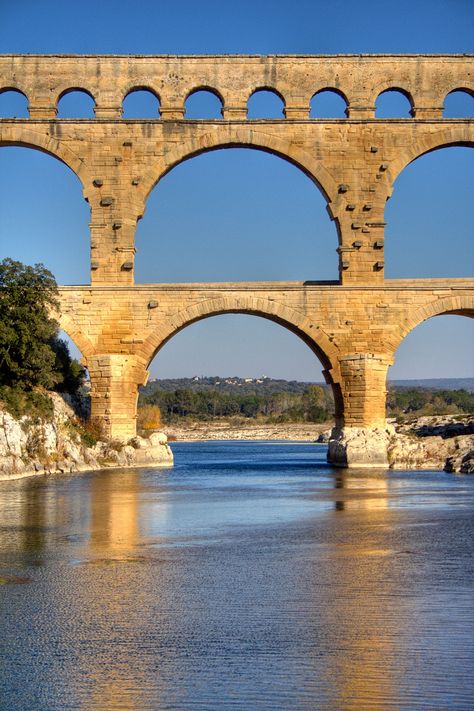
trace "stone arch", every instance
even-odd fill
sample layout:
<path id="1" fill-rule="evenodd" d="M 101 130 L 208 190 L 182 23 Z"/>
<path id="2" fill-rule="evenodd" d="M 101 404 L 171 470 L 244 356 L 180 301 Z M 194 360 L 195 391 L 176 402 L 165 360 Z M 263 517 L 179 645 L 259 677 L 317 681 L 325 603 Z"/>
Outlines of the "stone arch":
<path id="1" fill-rule="evenodd" d="M 28 115 L 27 117 L 29 118 L 29 98 L 26 92 L 22 89 L 16 86 L 10 86 L 0 87 L 0 98 L 4 94 L 8 93 L 12 93 L 20 96 L 24 98 L 26 102 L 26 111 Z"/>
<path id="2" fill-rule="evenodd" d="M 205 84 L 199 84 L 191 89 L 187 92 L 184 98 L 184 104 L 188 98 L 197 93 L 202 91 L 207 92 L 214 95 L 218 99 L 221 101 L 222 107 L 224 107 L 225 100 L 223 94 L 219 90 L 212 86 Z"/>
<path id="3" fill-rule="evenodd" d="M 76 92 L 80 93 L 85 94 L 90 97 L 93 101 L 96 106 L 96 99 L 92 92 L 88 89 L 84 87 L 78 86 L 71 86 L 64 89 L 60 90 L 56 98 L 55 104 L 58 105 L 62 98 L 69 94 Z"/>
<path id="4" fill-rule="evenodd" d="M 391 345 L 394 353 L 407 335 L 420 324 L 429 319 L 436 316 L 449 314 L 458 315 L 474 318 L 474 296 L 470 295 L 463 295 L 457 296 L 453 295 L 435 300 L 418 308 L 413 312 L 409 314 L 401 326 Z"/>
<path id="5" fill-rule="evenodd" d="M 220 102 L 220 117 L 222 118 L 224 109 L 225 101 L 223 96 L 220 91 L 215 88 L 211 86 L 205 85 L 198 85 L 190 90 L 185 96 L 183 104 L 185 113 L 184 112 L 184 117 L 187 118 L 188 107 L 187 103 L 190 98 L 198 94 L 203 93 L 212 95 L 216 99 Z M 206 118 L 202 119 L 196 119 L 199 120 L 217 120 L 214 118 L 211 119 Z M 193 120 L 192 118 L 187 120 Z"/>
<path id="6" fill-rule="evenodd" d="M 313 103 L 319 95 L 326 94 L 333 94 L 340 98 L 345 104 L 345 108 L 344 113 L 347 118 L 349 107 L 349 101 L 347 96 L 341 89 L 331 86 L 325 86 L 318 89 L 311 97 L 309 102 L 310 110 L 310 118 L 313 107 Z M 322 116 L 321 118 L 327 118 Z"/>
<path id="7" fill-rule="evenodd" d="M 219 315 L 232 313 L 259 316 L 275 322 L 301 338 L 315 354 L 321 362 L 330 382 L 334 384 L 339 382 L 339 372 L 338 349 L 325 332 L 306 315 L 281 303 L 265 298 L 243 294 L 207 299 L 184 309 L 169 317 L 168 323 L 155 330 L 145 341 L 141 349 L 144 357 L 149 364 L 163 346 L 177 333 L 193 323 L 206 318 Z"/>
<path id="8" fill-rule="evenodd" d="M 230 148 L 249 148 L 270 153 L 293 164 L 312 180 L 322 193 L 328 203 L 328 211 L 332 201 L 337 195 L 337 183 L 322 162 L 309 153 L 290 142 L 250 127 L 239 128 L 235 130 L 233 127 L 225 126 L 222 131 L 207 132 L 199 136 L 198 140 L 191 138 L 185 139 L 175 146 L 165 157 L 165 164 L 160 167 L 158 171 L 148 171 L 143 178 L 143 190 L 146 200 L 153 189 L 164 176 L 180 163 L 209 151 Z M 335 218 L 330 211 L 331 218 Z"/>
<path id="9" fill-rule="evenodd" d="M 450 118 L 469 118 L 471 117 L 474 111 L 474 90 L 463 87 L 453 89 L 446 94 L 443 101 L 443 118 L 449 118 L 446 113 L 449 108 L 449 104 L 450 98 L 454 95 L 461 95 L 463 100 L 468 96 L 468 104 L 470 104 L 470 111 L 468 110 L 464 115 L 463 113 L 457 114 L 452 114 Z"/>
<path id="10" fill-rule="evenodd" d="M 380 98 L 382 96 L 389 93 L 395 93 L 400 95 L 405 98 L 408 102 L 410 108 L 408 113 L 413 117 L 415 105 L 413 95 L 410 91 L 397 85 L 396 86 L 390 85 L 383 87 L 378 87 L 378 92 L 376 96 L 374 102 L 375 112 L 375 116 L 377 119 L 377 102 Z M 381 118 L 381 120 L 388 120 L 385 118 Z"/>
<path id="11" fill-rule="evenodd" d="M 436 132 L 423 134 L 422 138 L 413 138 L 409 145 L 402 147 L 397 151 L 395 160 L 391 161 L 387 171 L 390 183 L 387 198 L 392 194 L 395 181 L 404 169 L 418 158 L 430 152 L 444 148 L 457 146 L 464 147 L 474 147 L 474 126 L 461 124 L 454 126 L 443 128 Z"/>
<path id="12" fill-rule="evenodd" d="M 263 86 L 258 86 L 252 89 L 249 95 L 246 104 L 248 112 L 249 108 L 249 102 L 255 95 L 265 93 L 270 94 L 278 98 L 281 102 L 282 116 L 280 117 L 274 117 L 267 119 L 262 118 L 248 119 L 251 120 L 280 120 L 280 118 L 283 120 L 285 116 L 286 100 L 284 96 L 277 88 L 266 85 L 261 85 Z"/>
<path id="13" fill-rule="evenodd" d="M 69 313 L 61 312 L 55 315 L 60 327 L 75 343 L 82 354 L 85 362 L 84 365 L 87 365 L 88 358 L 94 354 L 95 349 L 89 338 L 84 334 L 79 325 Z"/>
<path id="14" fill-rule="evenodd" d="M 156 97 L 159 102 L 161 102 L 161 98 L 157 90 L 153 87 L 146 83 L 142 84 L 142 83 L 131 82 L 126 85 L 123 91 L 122 98 L 122 103 L 127 97 L 129 95 L 135 92 L 142 91 L 148 92 Z"/>
<path id="15" fill-rule="evenodd" d="M 85 189 L 85 181 L 81 176 L 84 172 L 85 163 L 83 159 L 75 154 L 72 150 L 53 137 L 48 135 L 39 133 L 23 126 L 15 126 L 3 127 L 0 123 L 0 146 L 15 146 L 35 149 L 43 152 L 59 160 L 72 170 Z"/>
<path id="16" fill-rule="evenodd" d="M 152 119 L 160 119 L 160 114 L 161 100 L 159 95 L 156 90 L 150 87 L 145 85 L 140 85 L 132 84 L 128 87 L 127 87 L 123 95 L 121 103 L 122 111 L 122 118 L 125 107 L 125 101 L 129 96 L 144 93 L 151 96 L 155 98 L 157 103 L 157 114 Z M 143 117 L 148 120 L 151 117 Z M 125 118 L 126 121 L 130 119 Z M 143 120 L 142 118 L 138 120 Z"/>

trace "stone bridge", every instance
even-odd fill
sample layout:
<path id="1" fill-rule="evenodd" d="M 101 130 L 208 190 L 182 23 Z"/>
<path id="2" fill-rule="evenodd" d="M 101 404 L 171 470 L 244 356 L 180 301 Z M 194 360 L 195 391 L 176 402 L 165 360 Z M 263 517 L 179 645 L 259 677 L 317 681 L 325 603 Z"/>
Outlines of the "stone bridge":
<path id="1" fill-rule="evenodd" d="M 92 412 L 112 438 L 127 439 L 135 434 L 137 387 L 146 381 L 148 364 L 163 345 L 181 329 L 202 318 L 223 313 L 255 314 L 275 321 L 301 337 L 323 363 L 326 380 L 334 388 L 337 427 L 370 430 L 385 425 L 386 372 L 401 341 L 410 330 L 428 318 L 441 314 L 474 315 L 474 279 L 388 280 L 384 278 L 384 209 L 395 179 L 408 164 L 425 153 L 447 146 L 474 145 L 474 120 L 443 118 L 443 101 L 450 92 L 461 89 L 474 96 L 473 57 L 462 55 L 234 56 L 103 56 L 1 55 L 0 60 L 0 92 L 13 89 L 27 96 L 29 119 L 0 119 L 0 145 L 28 146 L 46 152 L 68 165 L 78 175 L 91 211 L 91 274 L 89 286 L 61 287 L 61 325 L 81 349 L 92 380 Z M 270 152 L 298 166 L 321 189 L 338 233 L 339 277 L 337 282 L 297 282 L 134 285 L 135 230 L 151 191 L 161 178 L 176 165 L 206 151 L 232 147 L 246 147 Z M 123 100 L 131 91 L 145 88 L 158 96 L 161 114 L 154 119 L 122 119 Z M 95 119 L 57 119 L 57 105 L 62 96 L 75 89 L 87 92 L 95 101 Z M 202 89 L 213 92 L 222 102 L 222 119 L 192 120 L 185 118 L 185 100 Z M 276 93 L 284 103 L 284 118 L 247 120 L 247 100 L 262 88 Z M 394 89 L 402 92 L 412 105 L 410 119 L 375 119 L 375 101 L 382 92 Z M 311 97 L 325 89 L 338 93 L 346 102 L 346 119 L 310 119 Z"/>

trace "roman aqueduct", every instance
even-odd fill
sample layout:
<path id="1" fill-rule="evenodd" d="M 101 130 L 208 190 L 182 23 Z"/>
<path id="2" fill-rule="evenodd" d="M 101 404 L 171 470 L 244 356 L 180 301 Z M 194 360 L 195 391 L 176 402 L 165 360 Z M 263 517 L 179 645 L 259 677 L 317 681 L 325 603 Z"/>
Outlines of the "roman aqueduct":
<path id="1" fill-rule="evenodd" d="M 79 346 L 92 379 L 92 412 L 112 438 L 128 439 L 135 434 L 137 390 L 147 380 L 147 367 L 160 348 L 181 329 L 198 320 L 215 314 L 234 313 L 254 314 L 275 321 L 301 337 L 323 363 L 326 380 L 334 388 L 337 426 L 371 429 L 385 425 L 386 372 L 402 339 L 421 322 L 438 314 L 474 315 L 474 278 L 390 280 L 384 278 L 384 210 L 394 182 L 403 169 L 422 154 L 447 146 L 473 146 L 474 120 L 442 118 L 443 101 L 450 92 L 461 89 L 474 96 L 473 57 L 463 55 L 237 56 L 70 56 L 1 55 L 0 60 L 0 91 L 16 90 L 28 98 L 29 119 L 0 119 L 0 145 L 26 146 L 48 153 L 66 164 L 79 177 L 90 208 L 90 285 L 61 287 L 61 326 Z M 339 238 L 339 279 L 334 282 L 281 282 L 148 284 L 134 285 L 135 230 L 153 186 L 177 164 L 206 151 L 234 146 L 264 150 L 290 161 L 312 179 L 324 195 Z M 159 98 L 161 115 L 154 119 L 122 119 L 122 101 L 132 90 L 147 89 Z M 186 98 L 202 88 L 216 94 L 222 102 L 222 119 L 188 120 L 183 112 Z M 95 103 L 95 119 L 57 119 L 57 103 L 66 92 L 79 89 L 91 95 Z M 248 120 L 247 100 L 260 89 L 273 91 L 284 100 L 284 118 Z M 328 88 L 346 100 L 346 118 L 325 120 L 309 118 L 310 97 Z M 374 106 L 378 94 L 391 89 L 402 91 L 411 103 L 410 119 L 375 119 Z"/>

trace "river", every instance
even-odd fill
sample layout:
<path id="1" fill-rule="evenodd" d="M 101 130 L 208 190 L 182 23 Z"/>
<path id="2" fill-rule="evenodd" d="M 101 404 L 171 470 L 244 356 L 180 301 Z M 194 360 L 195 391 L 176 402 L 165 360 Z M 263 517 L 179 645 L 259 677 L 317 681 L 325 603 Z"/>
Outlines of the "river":
<path id="1" fill-rule="evenodd" d="M 194 709 L 255 711 L 289 709 L 313 711 L 472 710 L 474 706 L 474 556 L 474 477 L 434 472 L 342 472 L 325 464 L 325 447 L 306 444 L 269 442 L 173 443 L 176 465 L 171 469 L 124 469 L 0 482 L 0 708 L 10 711 Z"/>

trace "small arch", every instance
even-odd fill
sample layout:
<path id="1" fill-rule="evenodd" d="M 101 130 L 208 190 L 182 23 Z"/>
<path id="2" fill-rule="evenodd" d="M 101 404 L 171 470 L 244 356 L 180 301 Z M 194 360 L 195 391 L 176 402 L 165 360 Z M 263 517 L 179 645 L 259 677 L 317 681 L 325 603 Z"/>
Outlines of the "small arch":
<path id="1" fill-rule="evenodd" d="M 218 119 L 222 118 L 223 112 L 223 99 L 217 90 L 206 86 L 193 89 L 187 96 L 185 102 L 185 119 Z"/>
<path id="2" fill-rule="evenodd" d="M 445 118 L 474 118 L 474 91 L 470 89 L 460 88 L 461 89 L 456 89 L 448 93 L 444 101 L 443 116 Z"/>
<path id="3" fill-rule="evenodd" d="M 346 97 L 340 90 L 328 87 L 317 91 L 313 96 L 310 103 L 310 118 L 346 118 L 348 114 L 348 102 Z"/>
<path id="4" fill-rule="evenodd" d="M 409 118 L 413 116 L 414 104 L 411 94 L 404 89 L 396 88 L 388 88 L 381 92 L 377 97 L 375 105 L 375 117 L 384 119 L 391 118 Z"/>
<path id="5" fill-rule="evenodd" d="M 61 93 L 57 101 L 58 118 L 87 119 L 94 118 L 95 100 L 90 92 L 81 88 L 69 88 Z"/>
<path id="6" fill-rule="evenodd" d="M 29 118 L 29 106 L 27 96 L 20 90 L 16 88 L 5 88 L 0 90 L 0 118 Z"/>
<path id="7" fill-rule="evenodd" d="M 125 119 L 157 119 L 160 115 L 160 100 L 158 95 L 152 90 L 146 87 L 139 86 L 130 89 L 124 97 L 122 105 L 123 109 L 122 117 Z"/>
<path id="8" fill-rule="evenodd" d="M 271 88 L 264 87 L 254 90 L 247 101 L 247 118 L 251 120 L 256 119 L 279 119 L 284 117 L 285 102 L 284 97 L 276 90 Z"/>

